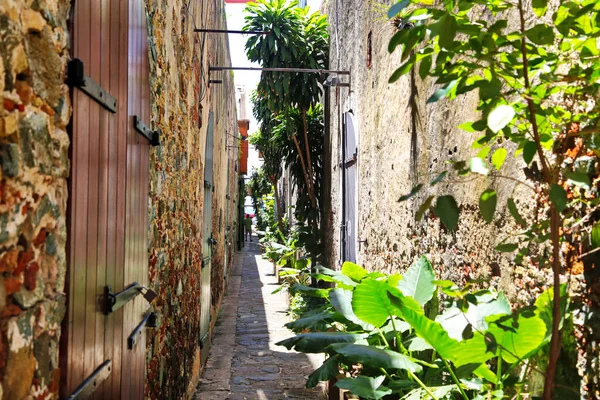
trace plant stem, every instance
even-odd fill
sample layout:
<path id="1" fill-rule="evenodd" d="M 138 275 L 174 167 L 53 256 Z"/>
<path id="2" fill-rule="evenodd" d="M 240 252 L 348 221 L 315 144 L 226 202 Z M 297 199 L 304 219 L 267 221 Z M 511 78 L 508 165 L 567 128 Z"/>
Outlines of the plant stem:
<path id="1" fill-rule="evenodd" d="M 394 331 L 396 339 L 397 345 L 397 349 L 402 351 L 403 354 L 407 354 L 407 350 L 406 349 L 403 345 L 400 339 L 400 336 L 396 328 L 393 317 L 391 317 L 391 321 L 392 327 Z"/>
<path id="2" fill-rule="evenodd" d="M 501 350 L 498 357 L 498 360 L 497 375 L 498 385 L 501 390 L 503 388 L 502 377 L 502 361 Z"/>
<path id="3" fill-rule="evenodd" d="M 466 394 L 453 370 L 450 365 L 444 357 L 440 357 L 444 363 L 450 373 L 452 378 L 457 386 L 462 396 L 465 400 L 469 400 L 467 395 Z"/>
<path id="4" fill-rule="evenodd" d="M 387 347 L 391 349 L 391 347 L 387 341 L 385 337 L 381 331 L 380 328 L 377 328 L 378 332 L 381 337 L 383 341 L 386 346 Z"/>
<path id="5" fill-rule="evenodd" d="M 312 208 L 316 208 L 315 194 L 314 189 L 313 182 L 314 176 L 312 166 L 310 151 L 308 136 L 308 128 L 306 116 L 306 109 L 302 108 L 301 112 L 302 112 L 303 123 L 305 143 L 306 154 L 307 166 L 309 174 L 308 180 L 309 179 L 311 183 L 310 191 L 311 189 L 310 197 Z"/>
<path id="6" fill-rule="evenodd" d="M 391 381 L 392 379 L 391 377 L 384 368 L 380 368 L 380 369 L 389 380 Z"/>
<path id="7" fill-rule="evenodd" d="M 543 396 L 543 400 L 551 400 L 553 389 L 558 359 L 560 352 L 560 331 L 559 326 L 561 314 L 560 305 L 560 256 L 559 252 L 561 219 L 559 214 L 554 205 L 550 201 L 551 225 L 551 242 L 553 258 L 552 262 L 554 291 L 552 317 L 552 333 L 550 345 L 550 352 L 545 377 Z M 537 151 L 542 167 L 542 174 L 549 187 L 555 183 L 555 179 L 548 165 L 542 149 L 539 132 L 536 119 L 534 103 L 531 98 L 527 96 L 526 100 L 529 111 L 529 116 L 536 145 Z M 523 4 L 523 0 L 519 0 L 518 5 L 520 20 L 520 26 L 522 38 L 521 45 L 521 50 L 523 61 L 523 70 L 526 94 L 528 95 L 531 87 L 528 72 L 528 62 L 526 48 L 526 37 L 525 20 Z"/>
<path id="8" fill-rule="evenodd" d="M 431 396 L 433 400 L 437 400 L 437 399 L 427 386 L 412 372 L 412 371 L 408 370 L 407 371 L 410 377 L 414 379 L 421 387 L 422 388 Z"/>
<path id="9" fill-rule="evenodd" d="M 312 197 L 311 195 L 312 191 L 310 184 L 312 182 L 308 179 L 308 175 L 305 162 L 304 159 L 301 148 L 297 139 L 296 135 L 292 132 L 292 138 L 295 144 L 296 148 L 297 149 L 304 175 L 305 182 L 309 196 L 309 198 L 313 198 Z M 312 199 L 311 202 L 312 204 Z"/>

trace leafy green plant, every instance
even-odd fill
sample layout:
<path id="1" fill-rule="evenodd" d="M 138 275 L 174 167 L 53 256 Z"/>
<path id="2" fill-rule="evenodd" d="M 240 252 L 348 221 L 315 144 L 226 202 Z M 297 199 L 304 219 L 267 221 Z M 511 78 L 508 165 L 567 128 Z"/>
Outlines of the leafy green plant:
<path id="1" fill-rule="evenodd" d="M 334 289 L 296 288 L 310 296 L 325 299 L 326 304 L 286 326 L 301 333 L 277 344 L 306 353 L 328 353 L 328 359 L 308 377 L 307 387 L 313 387 L 319 382 L 339 376 L 341 370 L 346 376 L 335 384 L 365 399 L 379 399 L 385 396 L 407 399 L 430 397 L 436 399 L 456 396 L 465 399 L 501 398 L 508 395 L 518 398 L 527 394 L 526 382 L 527 373 L 519 375 L 528 358 L 548 344 L 552 322 L 552 290 L 544 293 L 531 306 L 513 310 L 503 294 L 469 287 L 460 289 L 450 281 L 437 281 L 432 267 L 426 258 L 422 257 L 408 269 L 404 275 L 369 272 L 358 265 L 346 262 L 340 272 L 319 266 L 316 278 L 337 284 Z M 440 290 L 449 301 L 440 316 L 427 311 Z"/>
<path id="2" fill-rule="evenodd" d="M 527 257 L 540 267 L 551 266 L 553 274 L 554 302 L 550 352 L 545 377 L 544 399 L 550 399 L 554 388 L 555 373 L 561 346 L 559 324 L 561 309 L 560 275 L 564 272 L 564 260 L 579 259 L 595 247 L 591 239 L 592 222 L 597 221 L 596 211 L 599 204 L 597 170 L 593 166 L 598 156 L 597 143 L 600 112 L 597 102 L 600 85 L 600 70 L 598 40 L 600 33 L 600 3 L 595 0 L 578 0 L 552 3 L 545 0 L 535 0 L 527 4 L 522 0 L 444 0 L 439 2 L 402 0 L 389 9 L 388 16 L 402 22 L 402 27 L 389 41 L 389 52 L 400 50 L 402 63 L 389 79 L 392 83 L 411 71 L 422 79 L 432 78 L 439 85 L 426 102 L 430 104 L 471 92 L 479 98 L 480 119 L 464 123 L 458 127 L 477 136 L 472 145 L 479 153 L 473 158 L 453 162 L 433 180 L 419 184 L 399 201 L 407 201 L 420 191 L 441 181 L 459 183 L 466 178 L 489 176 L 510 180 L 531 190 L 543 210 L 543 218 L 525 219 L 514 198 L 507 199 L 507 207 L 521 231 L 496 246 L 499 252 L 514 253 L 517 264 Z M 460 208 L 452 195 L 428 196 L 415 215 L 418 220 L 430 208 L 448 230 L 454 230 L 460 221 Z M 480 194 L 479 205 L 481 217 L 488 223 L 493 222 L 498 205 L 496 189 L 491 185 Z M 521 159 L 530 183 L 500 173 L 509 156 Z M 581 250 L 578 255 L 560 254 L 564 241 Z"/>
<path id="3" fill-rule="evenodd" d="M 281 161 L 292 167 L 293 178 L 298 190 L 296 216 L 300 221 L 312 227 L 312 235 L 319 236 L 321 171 L 322 160 L 323 116 L 322 111 L 317 105 L 323 92 L 324 74 L 291 71 L 279 72 L 264 71 L 252 99 L 255 115 L 260 125 L 260 131 L 251 141 L 263 154 L 274 184 L 281 174 Z M 298 8 L 296 2 L 287 3 L 283 0 L 260 0 L 247 5 L 244 30 L 256 30 L 269 32 L 264 35 L 252 36 L 246 43 L 246 52 L 249 59 L 267 68 L 298 68 L 319 70 L 327 68 L 328 44 L 327 18 L 319 12 L 310 14 L 307 8 Z M 318 257 L 318 247 L 308 249 L 314 260 Z M 317 116 L 320 120 L 315 124 Z"/>

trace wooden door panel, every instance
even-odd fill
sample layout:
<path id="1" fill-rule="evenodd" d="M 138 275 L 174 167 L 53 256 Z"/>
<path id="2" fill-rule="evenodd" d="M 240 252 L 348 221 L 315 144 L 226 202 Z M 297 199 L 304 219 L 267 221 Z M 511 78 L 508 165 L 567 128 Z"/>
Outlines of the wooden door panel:
<path id="1" fill-rule="evenodd" d="M 143 399 L 145 371 L 145 334 L 132 351 L 127 348 L 127 338 L 143 318 L 149 304 L 140 296 L 106 317 L 103 313 L 104 286 L 109 285 L 116 294 L 135 281 L 147 286 L 147 235 L 149 168 L 149 142 L 134 129 L 133 119 L 136 114 L 149 126 L 150 120 L 147 35 L 144 0 L 90 0 L 73 2 L 72 56 L 83 61 L 86 74 L 117 100 L 117 113 L 111 113 L 78 88 L 73 89 L 73 117 L 71 126 L 72 154 L 68 225 L 68 310 L 61 339 L 61 396 L 67 397 L 106 360 L 112 360 L 111 372 L 90 398 L 97 399 Z"/>

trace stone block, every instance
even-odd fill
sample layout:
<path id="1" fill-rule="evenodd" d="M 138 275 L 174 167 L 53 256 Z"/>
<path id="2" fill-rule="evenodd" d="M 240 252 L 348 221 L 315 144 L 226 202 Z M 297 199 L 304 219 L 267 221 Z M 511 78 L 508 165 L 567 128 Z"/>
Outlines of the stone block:
<path id="1" fill-rule="evenodd" d="M 29 393 L 34 374 L 36 362 L 33 350 L 29 347 L 24 347 L 16 351 L 9 352 L 6 370 L 3 381 L 3 398 L 10 399 L 24 399 Z"/>
<path id="2" fill-rule="evenodd" d="M 18 120 L 18 115 L 15 111 L 5 116 L 0 119 L 0 137 L 9 136 L 17 132 Z"/>
<path id="3" fill-rule="evenodd" d="M 12 142 L 7 144 L 0 144 L 0 164 L 2 171 L 3 175 L 9 177 L 16 177 L 19 173 L 19 155 L 18 146 Z"/>
<path id="4" fill-rule="evenodd" d="M 29 59 L 31 75 L 33 83 L 33 87 L 37 95 L 49 103 L 52 107 L 56 107 L 62 95 L 63 82 L 62 77 L 63 64 L 59 54 L 56 50 L 50 29 L 46 27 L 38 34 L 29 34 L 25 37 L 27 53 Z"/>
<path id="5" fill-rule="evenodd" d="M 44 113 L 29 113 L 19 121 L 19 131 L 21 150 L 21 155 L 24 165 L 29 168 L 38 167 L 41 173 L 46 175 L 50 175 L 52 170 L 53 164 L 51 149 L 51 139 L 48 128 L 48 120 Z"/>
<path id="6" fill-rule="evenodd" d="M 46 21 L 41 13 L 30 9 L 26 9 L 21 12 L 21 21 L 22 25 L 23 33 L 37 33 L 41 32 L 46 25 Z"/>

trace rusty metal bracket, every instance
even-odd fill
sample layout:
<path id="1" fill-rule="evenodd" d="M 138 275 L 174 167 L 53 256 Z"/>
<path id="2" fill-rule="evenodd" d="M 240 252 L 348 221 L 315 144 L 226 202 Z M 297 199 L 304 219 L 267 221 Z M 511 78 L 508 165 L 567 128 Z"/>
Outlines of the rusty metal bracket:
<path id="1" fill-rule="evenodd" d="M 110 375 L 112 371 L 112 360 L 107 360 L 99 366 L 89 377 L 88 376 L 66 400 L 79 400 L 86 399 L 92 395 L 93 393 L 100 385 Z"/>
<path id="2" fill-rule="evenodd" d="M 134 126 L 137 131 L 141 134 L 149 141 L 152 146 L 160 146 L 160 135 L 159 131 L 154 131 L 141 121 L 141 120 L 136 114 L 134 117 Z"/>
<path id="3" fill-rule="evenodd" d="M 127 340 L 129 350 L 133 349 L 142 337 L 143 329 L 146 326 L 150 328 L 155 328 L 157 325 L 157 317 L 155 312 L 149 312 L 140 323 L 130 335 Z"/>
<path id="4" fill-rule="evenodd" d="M 111 286 L 105 286 L 104 291 L 104 301 L 105 303 L 104 314 L 107 315 L 117 310 L 133 299 L 139 294 L 143 294 L 144 298 L 150 303 L 157 297 L 156 293 L 152 290 L 136 282 L 135 282 L 122 291 L 117 293 L 112 292 Z"/>
<path id="5" fill-rule="evenodd" d="M 77 87 L 105 108 L 113 113 L 117 113 L 117 100 L 90 77 L 85 75 L 84 64 L 80 59 L 76 58 L 68 62 L 67 69 L 67 84 L 71 87 Z"/>

